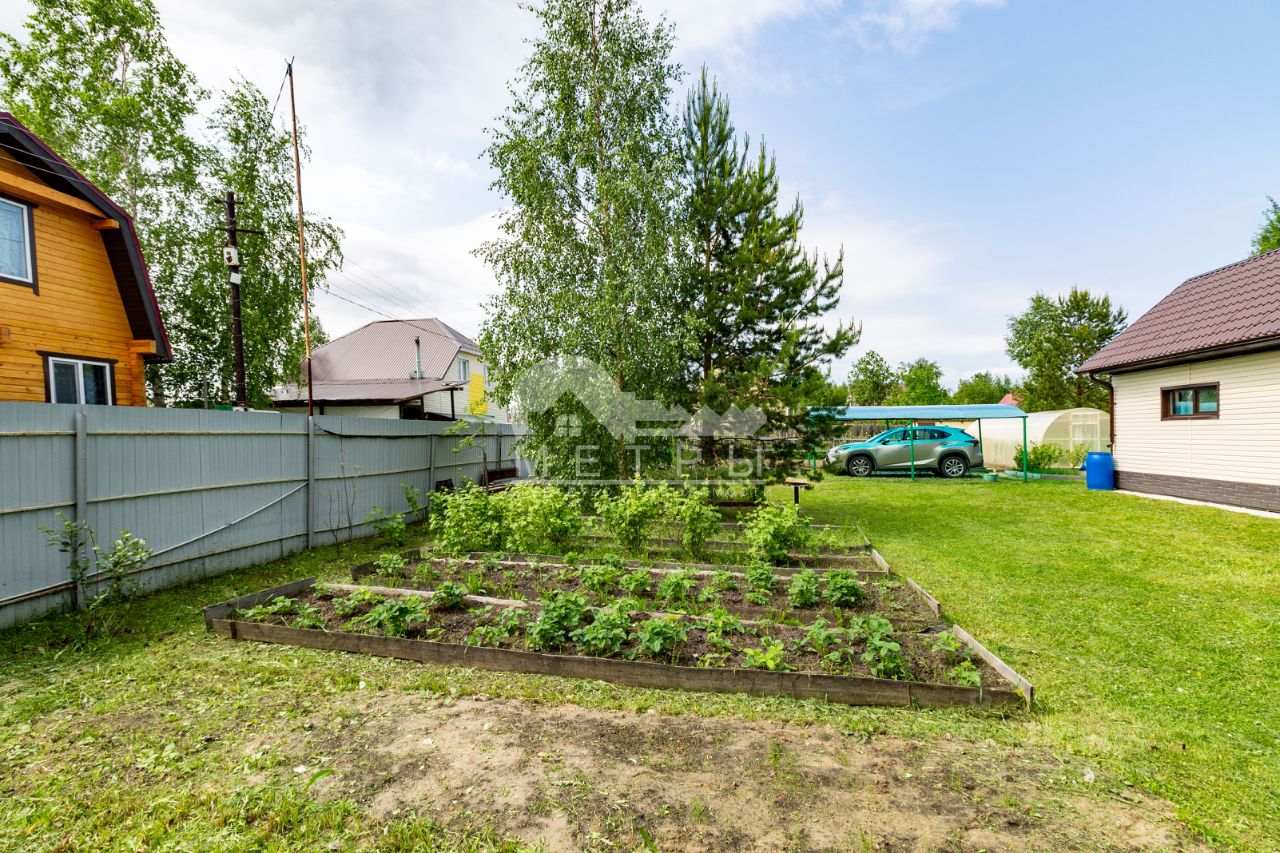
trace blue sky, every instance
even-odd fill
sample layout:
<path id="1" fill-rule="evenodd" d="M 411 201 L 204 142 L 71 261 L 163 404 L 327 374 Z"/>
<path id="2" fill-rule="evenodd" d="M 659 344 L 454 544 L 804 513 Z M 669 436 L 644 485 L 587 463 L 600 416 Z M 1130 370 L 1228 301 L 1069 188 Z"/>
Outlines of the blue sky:
<path id="1" fill-rule="evenodd" d="M 834 369 L 838 378 L 869 347 L 896 361 L 924 356 L 942 363 L 949 383 L 977 370 L 1015 371 L 1003 349 L 1004 322 L 1037 291 L 1060 292 L 1076 285 L 1109 294 L 1135 318 L 1185 278 L 1246 256 L 1268 194 L 1280 196 L 1280 165 L 1274 156 L 1280 113 L 1274 106 L 1280 3 L 1054 2 L 1047 0 L 641 0 L 648 15 L 668 14 L 677 26 L 677 57 L 692 74 L 704 62 L 731 97 L 736 125 L 775 149 L 786 192 L 801 195 L 807 210 L 806 243 L 830 254 L 845 247 L 847 276 L 839 317 L 863 322 L 864 342 Z M 287 55 L 297 55 L 299 104 L 314 155 L 305 175 L 308 206 L 344 226 L 349 265 L 318 304 L 325 325 L 337 334 L 384 316 L 439 316 L 467 332 L 477 332 L 494 278 L 469 251 L 493 233 L 493 214 L 503 202 L 489 191 L 483 129 L 507 102 L 506 85 L 524 55 L 533 17 L 506 0 L 359 3 L 342 0 L 230 0 L 217 6 L 157 0 L 173 47 L 210 89 L 241 72 L 273 95 Z M 5 4 L 0 27 L 13 32 L 25 4 Z"/>

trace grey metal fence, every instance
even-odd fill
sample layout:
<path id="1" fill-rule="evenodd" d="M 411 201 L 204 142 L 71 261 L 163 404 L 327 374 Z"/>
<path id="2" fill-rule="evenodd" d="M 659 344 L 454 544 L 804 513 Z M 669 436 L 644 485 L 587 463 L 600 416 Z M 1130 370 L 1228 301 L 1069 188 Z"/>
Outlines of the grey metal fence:
<path id="1" fill-rule="evenodd" d="M 57 526 L 58 515 L 85 520 L 104 544 L 124 529 L 147 540 L 155 555 L 137 577 L 141 589 L 152 590 L 275 559 L 303 549 L 370 534 L 366 518 L 375 505 L 390 513 L 406 510 L 402 483 L 418 488 L 424 499 L 442 481 L 481 481 L 485 473 L 520 467 L 515 447 L 520 428 L 504 424 L 475 425 L 470 436 L 445 434 L 450 423 L 268 413 L 11 403 L 0 403 L 0 628 L 18 624 L 75 601 L 66 555 L 49 546 L 40 528 Z"/>

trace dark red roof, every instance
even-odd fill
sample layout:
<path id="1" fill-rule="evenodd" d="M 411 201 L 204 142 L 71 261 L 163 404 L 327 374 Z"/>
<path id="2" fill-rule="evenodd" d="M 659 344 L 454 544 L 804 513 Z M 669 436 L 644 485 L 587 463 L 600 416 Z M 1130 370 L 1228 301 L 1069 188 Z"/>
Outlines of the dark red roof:
<path id="1" fill-rule="evenodd" d="M 1280 347 L 1280 249 L 1249 258 L 1187 280 L 1081 366 L 1080 372 L 1112 372 L 1148 364 L 1209 356 L 1220 349 L 1226 354 L 1235 348 L 1275 341 Z"/>
<path id="2" fill-rule="evenodd" d="M 132 217 L 7 111 L 0 111 L 0 146 L 52 188 L 88 201 L 101 209 L 106 216 L 120 223 L 121 228 L 101 231 L 104 245 L 130 325 L 133 336 L 140 340 L 155 340 L 157 353 L 145 357 L 150 362 L 168 362 L 174 360 Z"/>

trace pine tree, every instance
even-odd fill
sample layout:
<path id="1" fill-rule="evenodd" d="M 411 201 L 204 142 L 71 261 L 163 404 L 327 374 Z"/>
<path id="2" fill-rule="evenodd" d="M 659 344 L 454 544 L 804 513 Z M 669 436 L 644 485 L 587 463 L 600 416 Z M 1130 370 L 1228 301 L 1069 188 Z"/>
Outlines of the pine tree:
<path id="1" fill-rule="evenodd" d="M 739 142 L 726 99 L 704 71 L 688 97 L 684 115 L 682 146 L 687 190 L 686 201 L 685 282 L 692 340 L 690 403 L 721 412 L 729 406 L 759 406 L 765 413 L 771 433 L 800 431 L 808 424 L 804 400 L 831 360 L 844 354 L 859 338 L 859 329 L 842 323 L 829 333 L 819 320 L 838 306 L 843 277 L 843 252 L 832 263 L 805 252 L 799 240 L 804 211 L 798 198 L 785 209 L 780 201 L 776 161 L 762 142 L 752 157 L 749 137 Z M 715 461 L 715 443 L 707 441 L 702 449 L 707 463 Z"/>

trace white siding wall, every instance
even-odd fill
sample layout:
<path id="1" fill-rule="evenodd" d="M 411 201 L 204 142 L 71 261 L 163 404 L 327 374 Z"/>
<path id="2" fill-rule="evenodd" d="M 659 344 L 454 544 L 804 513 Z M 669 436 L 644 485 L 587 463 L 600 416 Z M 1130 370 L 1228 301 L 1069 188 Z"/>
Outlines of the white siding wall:
<path id="1" fill-rule="evenodd" d="M 1263 484 L 1280 485 L 1280 350 L 1114 376 L 1116 445 L 1114 449 L 1116 470 Z M 1220 384 L 1220 418 L 1204 420 L 1161 420 L 1161 387 L 1215 382 Z"/>

